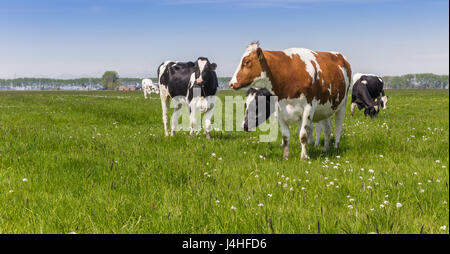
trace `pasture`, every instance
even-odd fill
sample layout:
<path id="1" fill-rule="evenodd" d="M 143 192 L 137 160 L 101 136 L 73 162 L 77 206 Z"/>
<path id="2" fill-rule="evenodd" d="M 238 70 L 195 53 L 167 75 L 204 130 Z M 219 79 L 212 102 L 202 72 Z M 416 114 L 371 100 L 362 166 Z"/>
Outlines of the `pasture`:
<path id="1" fill-rule="evenodd" d="M 153 95 L 151 100 L 145 100 L 142 92 L 97 91 L 81 92 L 72 91 L 0 92 L 0 233 L 287 233 L 328 233 L 332 234 L 359 233 L 449 233 L 449 90 L 387 90 L 389 101 L 386 111 L 381 111 L 376 119 L 365 118 L 362 111 L 357 111 L 351 120 L 349 98 L 340 149 L 322 153 L 320 147 L 308 146 L 310 161 L 300 161 L 300 145 L 295 126 L 291 127 L 290 157 L 288 161 L 282 160 L 281 134 L 275 143 L 258 143 L 260 131 L 248 133 L 242 132 L 211 131 L 211 140 L 206 140 L 203 134 L 190 139 L 187 132 L 179 132 L 173 137 L 164 137 L 159 96 Z M 244 92 L 219 91 L 219 97 L 240 94 Z"/>

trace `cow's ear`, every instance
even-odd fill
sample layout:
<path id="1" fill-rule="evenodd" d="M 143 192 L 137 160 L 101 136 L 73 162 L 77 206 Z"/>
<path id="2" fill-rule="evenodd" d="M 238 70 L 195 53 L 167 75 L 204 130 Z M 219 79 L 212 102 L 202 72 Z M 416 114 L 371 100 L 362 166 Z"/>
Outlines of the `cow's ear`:
<path id="1" fill-rule="evenodd" d="M 256 51 L 258 58 L 260 61 L 264 58 L 264 56 L 261 48 L 258 47 Z"/>
<path id="2" fill-rule="evenodd" d="M 215 71 L 217 67 L 217 64 L 216 63 L 212 63 L 211 66 L 211 70 Z"/>
<path id="3" fill-rule="evenodd" d="M 195 63 L 194 63 L 190 61 L 187 63 L 189 67 L 194 67 L 195 65 Z"/>
<path id="4" fill-rule="evenodd" d="M 255 93 L 257 90 L 255 88 L 251 87 L 247 90 L 246 96 L 250 96 L 248 95 Z"/>

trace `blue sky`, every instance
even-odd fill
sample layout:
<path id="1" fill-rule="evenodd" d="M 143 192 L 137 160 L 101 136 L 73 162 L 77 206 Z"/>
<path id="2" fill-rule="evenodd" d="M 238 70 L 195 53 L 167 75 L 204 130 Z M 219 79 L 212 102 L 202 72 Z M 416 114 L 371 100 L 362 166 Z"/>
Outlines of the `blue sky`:
<path id="1" fill-rule="evenodd" d="M 123 77 L 155 77 L 157 67 L 163 60 L 176 60 L 183 61 L 194 60 L 199 56 L 205 56 L 218 64 L 218 76 L 231 76 L 247 44 L 258 39 L 264 50 L 281 50 L 292 47 L 301 47 L 321 51 L 337 51 L 344 54 L 352 66 L 353 72 L 365 72 L 387 75 L 430 72 L 438 74 L 449 74 L 449 0 L 416 1 L 412 0 L 278 0 L 169 0 L 163 1 L 141 0 L 48 0 L 33 1 L 27 0 L 8 1 L 0 0 L 0 78 L 33 77 L 69 78 L 83 76 L 101 76 L 105 70 L 115 70 Z"/>

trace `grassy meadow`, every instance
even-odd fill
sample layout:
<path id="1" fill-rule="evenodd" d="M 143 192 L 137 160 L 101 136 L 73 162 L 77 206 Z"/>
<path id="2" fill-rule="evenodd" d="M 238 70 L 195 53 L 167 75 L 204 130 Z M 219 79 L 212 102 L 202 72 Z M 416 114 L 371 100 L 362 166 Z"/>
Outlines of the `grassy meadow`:
<path id="1" fill-rule="evenodd" d="M 340 149 L 322 153 L 320 147 L 308 146 L 310 161 L 300 161 L 300 145 L 295 125 L 291 131 L 290 158 L 286 161 L 282 159 L 281 134 L 276 142 L 266 143 L 258 142 L 261 132 L 213 131 L 211 140 L 206 140 L 203 133 L 190 139 L 187 132 L 179 132 L 173 137 L 164 137 L 159 96 L 145 101 L 142 92 L 96 91 L 0 91 L 0 233 L 279 233 L 296 233 L 365 234 L 373 232 L 385 234 L 423 233 L 432 234 L 449 233 L 449 90 L 388 90 L 389 102 L 386 110 L 381 112 L 376 119 L 365 118 L 362 111 L 357 111 L 354 118 L 350 119 L 350 103 L 347 103 L 347 112 Z M 244 92 L 220 91 L 219 96 L 240 94 Z"/>

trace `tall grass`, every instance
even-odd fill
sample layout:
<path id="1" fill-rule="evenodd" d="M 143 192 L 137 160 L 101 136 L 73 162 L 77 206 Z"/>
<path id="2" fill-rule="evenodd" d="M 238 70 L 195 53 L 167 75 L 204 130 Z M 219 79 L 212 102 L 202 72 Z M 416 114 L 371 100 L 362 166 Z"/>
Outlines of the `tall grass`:
<path id="1" fill-rule="evenodd" d="M 340 149 L 322 153 L 320 147 L 308 146 L 311 161 L 300 161 L 300 147 L 295 126 L 292 131 L 289 161 L 282 160 L 281 137 L 274 143 L 258 143 L 259 132 L 212 132 L 212 140 L 206 140 L 203 134 L 190 139 L 187 132 L 179 132 L 173 137 L 164 137 L 159 96 L 145 101 L 141 92 L 113 92 L 101 91 L 79 92 L 0 92 L 0 233 L 292 233 L 448 233 L 449 215 L 449 118 L 449 91 L 400 90 L 388 91 L 389 99 L 388 108 L 375 119 L 365 118 L 362 111 L 356 113 L 352 120 L 347 113 Z M 221 91 L 218 96 L 242 94 L 232 91 Z"/>

